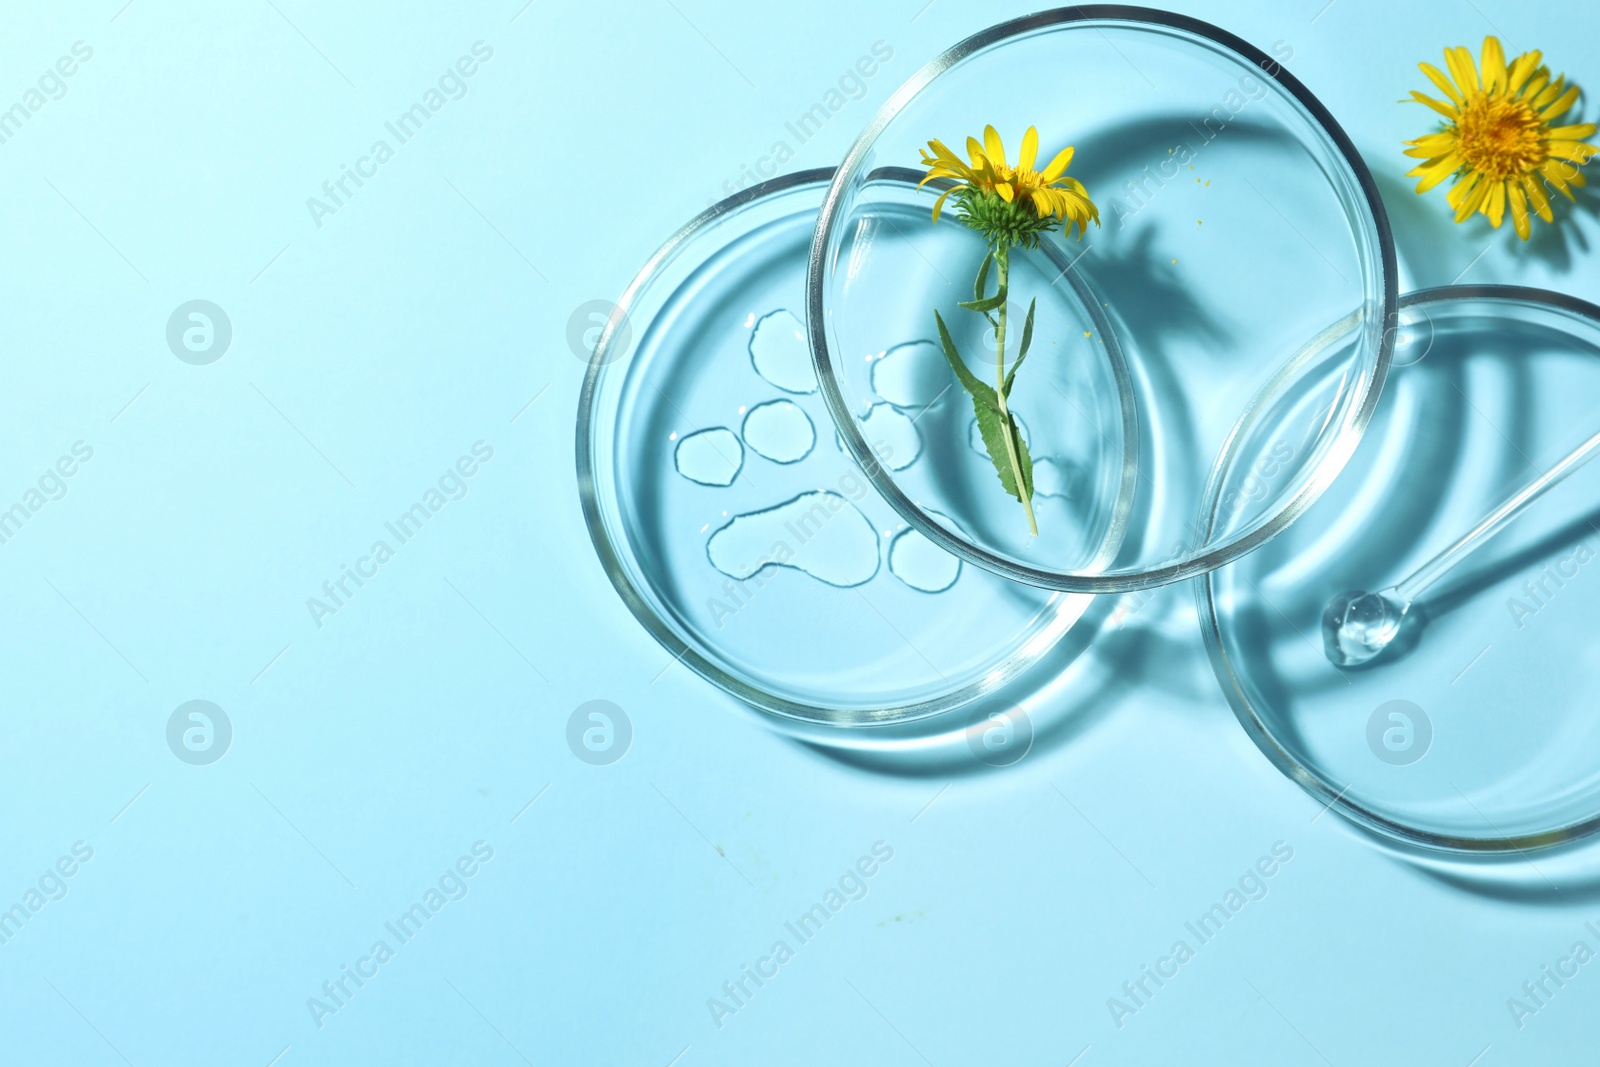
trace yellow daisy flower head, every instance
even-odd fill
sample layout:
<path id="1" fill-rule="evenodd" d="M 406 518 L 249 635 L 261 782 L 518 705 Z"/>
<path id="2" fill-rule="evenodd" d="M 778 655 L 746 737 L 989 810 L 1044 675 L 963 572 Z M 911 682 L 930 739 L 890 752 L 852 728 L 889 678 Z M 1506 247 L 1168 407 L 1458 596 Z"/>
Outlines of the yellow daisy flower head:
<path id="1" fill-rule="evenodd" d="M 1065 173 L 1073 158 L 1074 147 L 1063 148 L 1043 170 L 1035 170 L 1039 140 L 1036 128 L 1030 126 L 1024 135 L 1016 166 L 1008 164 L 999 132 L 991 125 L 985 127 L 983 144 L 970 136 L 966 143 L 968 159 L 964 160 L 938 139 L 931 140 L 921 154 L 921 164 L 929 169 L 919 187 L 937 179 L 950 179 L 958 183 L 941 194 L 933 206 L 933 221 L 937 222 L 946 199 L 955 195 L 964 221 L 974 229 L 984 232 L 993 244 L 1036 246 L 1040 234 L 1051 230 L 1059 219 L 1069 233 L 1076 225 L 1080 238 L 1089 221 L 1099 225 L 1099 212 L 1082 183 Z"/>
<path id="2" fill-rule="evenodd" d="M 1407 142 L 1406 155 L 1424 161 L 1406 175 L 1420 179 L 1416 190 L 1421 195 L 1453 175 L 1457 179 L 1446 196 L 1459 224 L 1478 212 L 1499 228 L 1508 209 L 1519 238 L 1530 238 L 1532 212 L 1548 223 L 1554 221 L 1547 189 L 1554 189 L 1572 200 L 1571 187 L 1586 184 L 1580 170 L 1600 149 L 1586 140 L 1600 129 L 1593 123 L 1556 125 L 1578 100 L 1581 91 L 1562 76 L 1552 79 L 1539 51 L 1526 52 L 1507 64 L 1500 41 L 1491 35 L 1485 39 L 1480 66 L 1465 47 L 1447 48 L 1444 53 L 1449 76 L 1427 62 L 1418 66 L 1447 99 L 1441 100 L 1413 90 L 1412 98 L 1439 113 L 1445 120 L 1439 131 Z"/>

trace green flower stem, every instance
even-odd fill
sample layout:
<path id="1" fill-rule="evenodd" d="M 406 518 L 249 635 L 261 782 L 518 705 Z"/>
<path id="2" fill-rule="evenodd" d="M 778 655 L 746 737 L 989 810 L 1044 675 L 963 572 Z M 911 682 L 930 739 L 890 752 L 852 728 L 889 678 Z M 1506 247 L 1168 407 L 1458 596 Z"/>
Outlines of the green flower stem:
<path id="1" fill-rule="evenodd" d="M 998 309 L 998 324 L 996 330 L 997 383 L 996 388 L 1001 427 L 1019 496 L 1026 512 L 1031 535 L 1037 537 L 1038 531 L 1029 491 L 1025 482 L 1012 430 L 1012 421 L 1009 414 L 1005 386 L 1006 363 L 1005 358 L 1005 345 L 1007 325 L 1007 306 L 1003 301 Z M 995 257 L 998 269 L 998 292 L 1008 292 L 1009 246 L 1001 243 L 996 250 Z"/>

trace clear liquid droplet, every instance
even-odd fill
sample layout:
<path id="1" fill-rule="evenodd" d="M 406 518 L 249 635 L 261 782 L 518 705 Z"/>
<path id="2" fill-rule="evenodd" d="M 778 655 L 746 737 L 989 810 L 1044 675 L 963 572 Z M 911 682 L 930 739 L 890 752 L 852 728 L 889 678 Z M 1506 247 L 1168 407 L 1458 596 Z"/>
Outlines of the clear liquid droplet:
<path id="1" fill-rule="evenodd" d="M 749 349 L 755 371 L 771 384 L 789 393 L 806 394 L 817 392 L 817 384 L 808 346 L 804 324 L 788 310 L 780 309 L 763 316 L 756 324 L 749 345 Z"/>
<path id="2" fill-rule="evenodd" d="M 731 485 L 736 478 L 743 464 L 743 448 L 738 437 L 726 428 L 718 427 L 687 435 L 678 442 L 675 451 L 675 462 L 678 472 L 687 478 L 700 484 L 722 487 Z"/>
<path id="3" fill-rule="evenodd" d="M 1399 599 L 1390 589 L 1375 593 L 1349 592 L 1334 597 L 1325 608 L 1323 619 L 1324 651 L 1330 662 L 1337 666 L 1358 666 L 1373 660 L 1401 636 L 1402 623 L 1408 618 L 1411 602 Z"/>
<path id="4" fill-rule="evenodd" d="M 885 467 L 898 472 L 910 466 L 920 456 L 922 448 L 920 433 L 912 419 L 889 404 L 872 405 L 866 415 L 858 418 L 862 434 Z"/>
<path id="5" fill-rule="evenodd" d="M 888 569 L 907 586 L 925 593 L 940 593 L 954 585 L 960 574 L 961 562 L 917 530 L 909 528 L 902 531 L 891 541 L 888 553 Z M 944 517 L 931 513 L 936 518 Z"/>
<path id="6" fill-rule="evenodd" d="M 948 389 L 952 381 L 946 360 L 938 347 L 927 341 L 916 341 L 893 347 L 872 363 L 870 373 L 873 390 L 882 399 L 899 408 L 922 409 L 933 403 Z"/>
<path id="7" fill-rule="evenodd" d="M 844 497 L 830 491 L 812 491 L 771 509 L 739 515 L 712 534 L 707 545 L 708 558 L 717 570 L 741 582 L 769 566 L 788 566 L 830 585 L 848 587 L 863 584 L 875 575 L 879 566 L 879 537 L 867 518 Z"/>
<path id="8" fill-rule="evenodd" d="M 1035 493 L 1041 496 L 1056 498 L 1071 498 L 1075 485 L 1083 473 L 1072 465 L 1047 457 L 1033 458 L 1033 476 Z"/>
<path id="9" fill-rule="evenodd" d="M 816 442 L 816 433 L 812 421 L 800 407 L 788 400 L 778 400 L 753 406 L 744 420 L 742 431 L 745 443 L 758 454 L 777 463 L 787 464 L 797 462 L 809 455 Z"/>

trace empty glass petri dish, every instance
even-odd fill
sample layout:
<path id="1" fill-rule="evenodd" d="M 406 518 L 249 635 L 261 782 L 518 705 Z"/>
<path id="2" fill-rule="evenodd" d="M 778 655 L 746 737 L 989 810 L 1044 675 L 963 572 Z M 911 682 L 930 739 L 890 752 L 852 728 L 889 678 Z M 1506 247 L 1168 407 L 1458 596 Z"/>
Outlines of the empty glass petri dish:
<path id="1" fill-rule="evenodd" d="M 1062 590 L 1108 592 L 1152 587 L 1207 571 L 1268 541 L 1311 504 L 1348 459 L 1376 402 L 1389 357 L 1395 294 L 1394 253 L 1385 214 L 1367 169 L 1328 111 L 1283 68 L 1294 49 L 1279 41 L 1264 51 L 1199 20 L 1143 8 L 1088 5 L 1031 15 L 981 32 L 933 60 L 896 92 L 849 151 L 822 203 L 808 266 L 810 344 L 823 398 L 847 450 L 865 464 L 872 454 L 871 418 L 881 366 L 908 339 L 920 339 L 929 398 L 918 424 L 933 442 L 971 441 L 975 408 L 942 357 L 934 314 L 942 316 L 965 366 L 987 384 L 997 379 L 994 323 L 957 303 L 970 300 L 986 243 L 948 208 L 935 225 L 930 210 L 948 179 L 917 189 L 919 151 L 934 137 L 957 150 L 993 124 L 1015 165 L 1025 129 L 1038 128 L 1038 167 L 1069 145 L 1076 150 L 1066 174 L 1084 182 L 1101 215 L 1082 237 L 1054 234 L 1036 250 L 1012 252 L 1008 307 L 1011 338 L 1035 303 L 1032 347 L 1010 399 L 1038 473 L 1036 537 L 981 448 L 954 448 L 915 468 L 871 467 L 873 485 L 907 523 L 958 558 L 1020 582 Z M 1282 475 L 1220 525 L 1202 530 L 1199 519 L 1211 462 L 1247 407 L 1294 391 L 1281 377 L 1313 337 L 1323 366 L 1335 361 L 1341 371 L 1276 419 L 1294 443 Z M 1110 560 L 1098 551 L 1109 537 L 1122 545 Z M 1127 384 L 1111 353 L 1118 344 L 1126 360 Z"/>
<path id="2" fill-rule="evenodd" d="M 830 171 L 811 171 L 763 183 L 710 208 L 676 233 L 628 286 L 595 346 L 580 401 L 575 449 L 583 510 L 597 554 L 625 604 L 671 655 L 708 680 L 759 709 L 810 724 L 881 727 L 935 715 L 983 698 L 1003 698 L 1076 624 L 1093 598 L 1019 585 L 965 564 L 911 527 L 877 496 L 858 462 L 843 449 L 819 397 L 802 321 L 807 249 Z M 875 448 L 870 463 L 906 472 L 929 462 L 940 448 L 966 448 L 968 443 L 932 440 L 921 425 L 914 335 L 879 380 L 882 392 L 864 422 Z M 1098 551 L 1108 559 L 1119 547 L 1109 538 Z"/>
<path id="3" fill-rule="evenodd" d="M 1202 623 L 1214 670 L 1244 729 L 1273 764 L 1324 804 L 1369 829 L 1418 846 L 1461 852 L 1525 851 L 1573 840 L 1600 827 L 1600 640 L 1600 465 L 1583 462 L 1600 444 L 1600 308 L 1559 294 L 1512 287 L 1433 288 L 1401 298 L 1393 370 L 1380 407 L 1342 478 L 1290 529 L 1270 544 L 1198 582 Z M 1236 500 L 1266 492 L 1279 472 L 1273 444 L 1283 438 L 1277 426 L 1250 418 L 1219 460 L 1209 507 L 1219 523 Z M 1406 608 L 1373 644 L 1382 650 L 1361 663 L 1340 642 L 1359 619 L 1348 614 L 1352 594 L 1402 589 Z M 1440 555 L 1553 470 L 1568 476 L 1528 503 L 1469 552 Z M 1311 357 L 1304 368 L 1307 378 L 1337 376 L 1342 369 Z"/>

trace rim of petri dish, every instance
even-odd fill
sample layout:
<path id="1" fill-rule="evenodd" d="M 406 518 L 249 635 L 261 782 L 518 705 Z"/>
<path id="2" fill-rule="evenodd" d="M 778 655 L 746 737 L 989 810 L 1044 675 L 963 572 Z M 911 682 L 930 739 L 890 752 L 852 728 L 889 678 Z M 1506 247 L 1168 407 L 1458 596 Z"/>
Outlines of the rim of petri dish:
<path id="1" fill-rule="evenodd" d="M 1278 535 L 1314 504 L 1348 462 L 1373 415 L 1392 358 L 1398 297 L 1396 255 L 1390 223 L 1374 180 L 1353 143 L 1331 113 L 1304 85 L 1266 53 L 1233 34 L 1201 20 L 1158 9 L 1112 4 L 1091 4 L 1051 10 L 1010 20 L 975 34 L 935 57 L 900 86 L 854 142 L 831 182 L 818 217 L 809 257 L 806 305 L 810 348 L 823 398 L 848 452 L 863 468 L 874 488 L 908 524 L 952 555 L 1015 581 L 1044 588 L 1089 593 L 1120 593 L 1166 585 L 1205 574 L 1247 554 Z M 1232 52 L 1259 69 L 1262 77 L 1278 85 L 1303 107 L 1349 169 L 1370 214 L 1377 243 L 1383 293 L 1382 330 L 1375 359 L 1352 385 L 1359 394 L 1341 428 L 1330 438 L 1322 461 L 1296 493 L 1288 497 L 1268 521 L 1234 538 L 1182 560 L 1124 574 L 1065 573 L 1029 566 L 946 529 L 904 492 L 889 472 L 872 464 L 872 449 L 859 430 L 834 375 L 834 357 L 827 337 L 824 295 L 829 245 L 839 224 L 846 186 L 858 177 L 877 138 L 892 120 L 933 80 L 973 55 L 1040 28 L 1081 22 L 1120 22 L 1191 33 Z M 1137 454 L 1126 463 L 1125 480 L 1136 476 Z"/>
<path id="2" fill-rule="evenodd" d="M 629 564 L 634 557 L 626 533 L 608 522 L 605 500 L 614 496 L 615 470 L 599 460 L 596 436 L 605 426 L 598 409 L 603 381 L 608 374 L 626 374 L 631 355 L 627 347 L 645 328 L 648 320 L 618 328 L 651 299 L 653 289 L 695 242 L 728 219 L 764 200 L 814 188 L 820 193 L 836 172 L 831 168 L 816 168 L 766 180 L 712 205 L 677 230 L 652 254 L 618 298 L 589 359 L 579 399 L 575 435 L 575 457 L 579 497 L 589 535 L 605 573 L 630 612 L 664 649 L 702 678 L 754 708 L 786 720 L 817 726 L 851 728 L 896 726 L 939 715 L 995 695 L 1042 660 L 1081 619 L 1094 597 L 1057 593 L 1041 616 L 1041 621 L 1004 659 L 990 665 L 978 678 L 928 699 L 863 709 L 802 702 L 765 688 L 727 667 L 655 605 L 648 577 Z M 1100 547 L 1097 560 L 1115 557 L 1127 523 L 1115 524 Z M 1119 354 L 1112 349 L 1120 382 L 1127 376 Z M 846 459 L 860 470 L 860 461 L 852 455 Z"/>
<path id="3" fill-rule="evenodd" d="M 1346 798 L 1348 787 L 1340 788 L 1282 746 L 1251 703 L 1223 643 L 1215 595 L 1215 572 L 1195 580 L 1202 632 L 1213 671 L 1239 723 L 1257 747 L 1279 771 L 1328 808 L 1382 837 L 1425 849 L 1458 854 L 1490 854 L 1539 850 L 1574 842 L 1600 831 L 1600 813 L 1540 832 L 1497 836 L 1467 836 L 1437 833 L 1413 827 Z M 1437 286 L 1405 294 L 1398 301 L 1398 313 L 1461 300 L 1484 300 L 1538 305 L 1578 316 L 1600 330 L 1600 306 L 1565 294 L 1529 287 L 1506 285 Z M 1213 469 L 1204 522 L 1215 522 L 1225 473 L 1237 458 L 1233 446 L 1245 437 L 1242 430 L 1257 414 L 1255 409 L 1245 415 Z M 1315 354 L 1310 348 L 1301 354 L 1308 359 Z"/>

